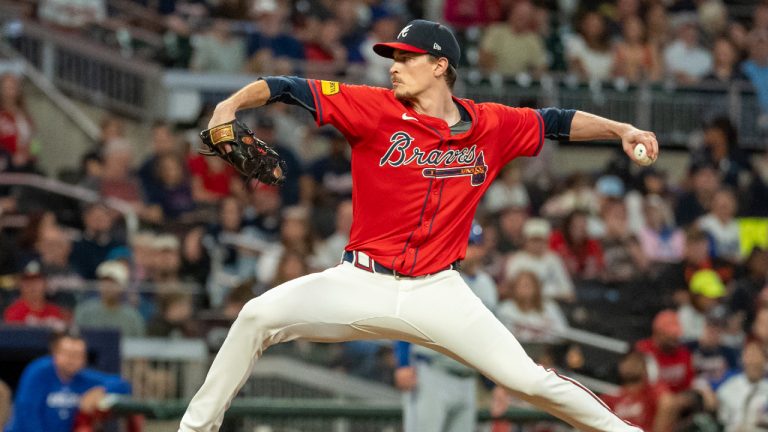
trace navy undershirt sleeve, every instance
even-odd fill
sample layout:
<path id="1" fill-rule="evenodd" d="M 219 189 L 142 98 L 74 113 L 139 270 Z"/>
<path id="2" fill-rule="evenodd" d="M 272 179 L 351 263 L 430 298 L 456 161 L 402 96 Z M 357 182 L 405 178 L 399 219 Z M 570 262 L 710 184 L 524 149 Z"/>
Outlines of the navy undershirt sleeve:
<path id="1" fill-rule="evenodd" d="M 267 103 L 280 102 L 299 106 L 309 111 L 314 115 L 316 114 L 316 109 L 314 100 L 307 80 L 302 78 L 291 76 L 271 76 L 262 78 L 267 84 L 270 90 L 270 97 Z"/>
<path id="2" fill-rule="evenodd" d="M 541 109 L 537 109 L 543 120 L 545 129 L 544 133 L 546 138 L 558 140 L 567 140 L 570 136 L 571 124 L 576 111 L 577 110 L 553 108 L 543 108 Z"/>

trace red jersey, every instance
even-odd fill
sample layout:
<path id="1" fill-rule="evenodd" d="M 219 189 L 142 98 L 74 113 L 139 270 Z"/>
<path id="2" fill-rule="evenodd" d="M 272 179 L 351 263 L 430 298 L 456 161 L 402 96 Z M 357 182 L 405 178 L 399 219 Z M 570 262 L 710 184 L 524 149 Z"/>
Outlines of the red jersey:
<path id="1" fill-rule="evenodd" d="M 9 323 L 22 324 L 32 326 L 39 326 L 62 327 L 66 324 L 67 320 L 64 314 L 59 307 L 47 302 L 41 310 L 32 310 L 26 302 L 22 299 L 18 299 L 5 310 L 4 315 L 4 322 Z"/>
<path id="2" fill-rule="evenodd" d="M 228 196 L 230 192 L 230 187 L 232 179 L 237 175 L 232 166 L 225 165 L 221 171 L 215 172 L 209 166 L 205 156 L 199 155 L 194 155 L 188 159 L 188 164 L 189 170 L 192 176 L 200 177 L 204 188 L 208 191 L 222 198 Z"/>
<path id="3" fill-rule="evenodd" d="M 581 277 L 583 273 L 591 274 L 598 273 L 604 269 L 603 251 L 599 242 L 593 239 L 588 239 L 578 249 L 574 249 L 568 244 L 564 235 L 561 231 L 554 231 L 550 237 L 549 242 L 550 249 L 557 253 L 563 260 L 572 277 Z"/>
<path id="4" fill-rule="evenodd" d="M 636 389 L 630 390 L 622 388 L 617 396 L 606 395 L 600 396 L 616 415 L 625 420 L 639 427 L 645 431 L 652 431 L 654 419 L 656 415 L 657 407 L 659 399 L 663 394 L 669 391 L 663 384 L 659 383 L 653 385 L 646 383 L 641 387 Z"/>
<path id="5" fill-rule="evenodd" d="M 453 98 L 471 116 L 471 127 L 466 132 L 452 135 L 448 124 L 443 120 L 418 113 L 395 97 L 393 91 L 389 89 L 307 79 L 314 100 L 318 125 L 332 124 L 345 136 L 352 148 L 353 210 L 354 218 L 347 250 L 363 251 L 381 264 L 407 275 L 420 275 L 433 273 L 464 257 L 472 221 L 480 199 L 504 165 L 516 157 L 537 155 L 543 143 L 544 135 L 543 119 L 537 111 L 526 108 L 514 108 L 494 103 L 476 103 L 470 100 Z"/>
<path id="6" fill-rule="evenodd" d="M 672 392 L 677 393 L 690 389 L 694 376 L 694 371 L 691 353 L 684 345 L 679 345 L 675 350 L 670 353 L 665 352 L 660 349 L 651 338 L 638 341 L 635 348 L 640 352 L 649 356 L 655 361 L 649 368 L 649 377 L 652 377 L 651 381 L 665 384 Z"/>

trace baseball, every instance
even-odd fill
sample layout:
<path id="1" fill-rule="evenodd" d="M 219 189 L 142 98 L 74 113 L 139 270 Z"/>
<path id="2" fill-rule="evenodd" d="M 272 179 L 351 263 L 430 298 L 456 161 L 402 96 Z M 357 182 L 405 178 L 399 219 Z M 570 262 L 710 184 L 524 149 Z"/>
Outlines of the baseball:
<path id="1" fill-rule="evenodd" d="M 640 165 L 646 166 L 651 165 L 654 161 L 647 155 L 647 150 L 644 144 L 639 144 L 634 147 L 634 155 L 636 159 L 636 162 Z"/>

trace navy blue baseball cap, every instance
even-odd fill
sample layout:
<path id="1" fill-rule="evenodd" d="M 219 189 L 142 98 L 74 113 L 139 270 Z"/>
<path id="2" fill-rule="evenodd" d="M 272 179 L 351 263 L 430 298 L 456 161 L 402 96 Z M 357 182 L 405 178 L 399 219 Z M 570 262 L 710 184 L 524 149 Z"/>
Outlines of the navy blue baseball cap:
<path id="1" fill-rule="evenodd" d="M 373 46 L 373 50 L 379 55 L 388 58 L 393 58 L 394 51 L 398 49 L 404 51 L 422 54 L 430 54 L 436 57 L 446 57 L 450 65 L 457 69 L 461 53 L 459 45 L 452 31 L 445 26 L 436 22 L 418 19 L 410 22 L 400 31 L 395 42 L 378 43 Z"/>

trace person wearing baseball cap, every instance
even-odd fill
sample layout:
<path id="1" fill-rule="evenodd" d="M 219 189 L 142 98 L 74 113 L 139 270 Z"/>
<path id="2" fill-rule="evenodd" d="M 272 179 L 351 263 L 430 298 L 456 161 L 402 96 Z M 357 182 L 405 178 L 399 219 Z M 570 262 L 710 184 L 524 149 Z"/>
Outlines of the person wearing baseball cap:
<path id="1" fill-rule="evenodd" d="M 24 268 L 20 275 L 19 282 L 20 297 L 4 311 L 4 322 L 11 324 L 22 324 L 32 326 L 47 326 L 56 329 L 62 329 L 66 326 L 68 319 L 60 307 L 47 301 L 45 297 L 46 292 L 47 280 L 41 269 L 41 264 L 37 261 L 30 261 Z"/>
<path id="2" fill-rule="evenodd" d="M 692 276 L 689 283 L 689 291 L 691 295 L 691 299 L 690 303 L 684 305 L 679 308 L 678 315 L 683 329 L 682 334 L 683 339 L 687 341 L 692 341 L 700 338 L 705 328 L 707 317 L 716 313 L 722 299 L 726 294 L 725 286 L 720 277 L 714 270 L 708 269 L 704 269 L 695 272 Z"/>
<path id="3" fill-rule="evenodd" d="M 685 346 L 681 344 L 682 328 L 676 311 L 669 309 L 659 312 L 653 319 L 651 337 L 638 341 L 636 345 L 637 351 L 644 353 L 649 361 L 649 379 L 653 382 L 661 382 L 667 385 L 673 393 L 679 393 L 689 390 L 693 381 L 694 373 L 691 353 Z"/>
<path id="4" fill-rule="evenodd" d="M 395 50 L 419 54 L 429 54 L 438 58 L 443 57 L 447 59 L 450 66 L 457 70 L 461 54 L 459 45 L 452 31 L 440 23 L 419 19 L 410 22 L 399 32 L 395 41 L 375 44 L 372 49 L 380 56 L 394 59 Z"/>
<path id="5" fill-rule="evenodd" d="M 105 261 L 97 267 L 96 274 L 99 279 L 98 283 L 99 297 L 85 301 L 76 308 L 75 315 L 75 321 L 78 326 L 85 328 L 117 328 L 123 337 L 136 337 L 143 336 L 145 332 L 145 324 L 143 319 L 136 308 L 125 302 L 124 296 L 129 280 L 129 270 L 125 263 L 118 261 Z"/>

